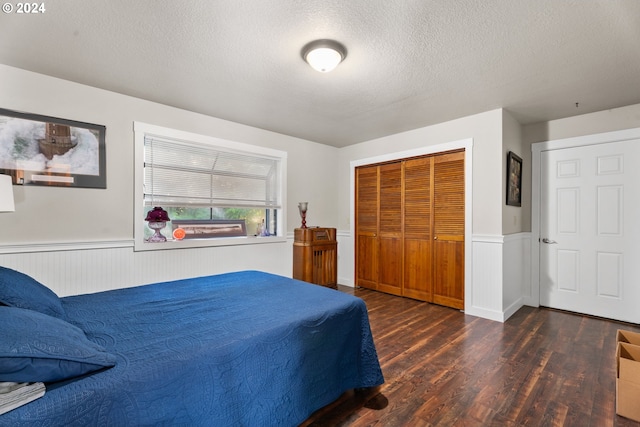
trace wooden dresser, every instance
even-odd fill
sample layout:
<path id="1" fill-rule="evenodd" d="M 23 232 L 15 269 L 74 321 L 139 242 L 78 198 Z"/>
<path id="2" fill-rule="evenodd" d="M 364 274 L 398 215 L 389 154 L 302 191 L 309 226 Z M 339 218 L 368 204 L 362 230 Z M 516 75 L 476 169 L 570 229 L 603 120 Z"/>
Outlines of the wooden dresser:
<path id="1" fill-rule="evenodd" d="M 294 231 L 293 264 L 293 278 L 312 283 L 336 289 L 337 287 L 337 251 L 336 228 L 329 228 L 315 227 L 313 228 L 296 228 Z"/>

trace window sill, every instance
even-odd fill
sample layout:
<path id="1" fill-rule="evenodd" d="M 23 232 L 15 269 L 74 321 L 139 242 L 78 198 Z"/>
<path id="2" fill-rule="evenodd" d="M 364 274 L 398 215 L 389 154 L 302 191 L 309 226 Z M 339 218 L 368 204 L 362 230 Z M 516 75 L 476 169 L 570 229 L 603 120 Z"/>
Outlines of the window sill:
<path id="1" fill-rule="evenodd" d="M 136 240 L 135 247 L 135 251 L 163 250 L 170 249 L 201 248 L 206 247 L 231 246 L 276 243 L 286 242 L 286 237 L 282 236 L 272 236 L 266 237 L 250 236 L 244 237 L 214 238 L 176 240 L 167 238 L 167 242 L 148 242 Z"/>

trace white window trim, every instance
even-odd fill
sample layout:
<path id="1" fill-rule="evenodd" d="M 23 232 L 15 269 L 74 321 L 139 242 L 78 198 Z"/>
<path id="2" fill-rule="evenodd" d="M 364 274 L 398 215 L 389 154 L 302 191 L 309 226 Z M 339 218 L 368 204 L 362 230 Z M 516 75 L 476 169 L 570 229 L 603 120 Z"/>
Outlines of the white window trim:
<path id="1" fill-rule="evenodd" d="M 287 153 L 283 151 L 187 132 L 134 121 L 134 223 L 134 251 L 140 251 L 238 245 L 274 243 L 286 241 L 285 225 L 286 221 L 286 197 Z M 167 242 L 159 243 L 149 243 L 144 241 L 145 221 L 144 192 L 144 138 L 149 135 L 215 146 L 249 154 L 254 154 L 280 158 L 280 190 L 282 198 L 282 205 L 277 220 L 278 235 L 267 237 L 253 237 L 255 236 L 209 239 L 191 239 L 179 241 L 170 240 L 166 232 L 164 233 L 168 238 Z"/>

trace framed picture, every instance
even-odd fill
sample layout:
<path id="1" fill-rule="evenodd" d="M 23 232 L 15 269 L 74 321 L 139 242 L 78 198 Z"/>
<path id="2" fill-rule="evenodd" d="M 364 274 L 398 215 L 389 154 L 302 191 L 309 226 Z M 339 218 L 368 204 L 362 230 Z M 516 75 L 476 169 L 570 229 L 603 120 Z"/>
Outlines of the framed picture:
<path id="1" fill-rule="evenodd" d="M 180 229 L 184 230 L 183 237 L 185 239 L 207 238 L 247 236 L 245 220 L 172 220 L 172 226 L 173 230 Z"/>
<path id="2" fill-rule="evenodd" d="M 521 207 L 521 197 L 522 175 L 522 159 L 511 151 L 507 155 L 507 186 L 506 205 Z"/>
<path id="3" fill-rule="evenodd" d="M 106 189 L 106 167 L 105 126 L 39 115 L 0 109 L 0 172 L 12 176 L 14 184 L 98 188 Z"/>

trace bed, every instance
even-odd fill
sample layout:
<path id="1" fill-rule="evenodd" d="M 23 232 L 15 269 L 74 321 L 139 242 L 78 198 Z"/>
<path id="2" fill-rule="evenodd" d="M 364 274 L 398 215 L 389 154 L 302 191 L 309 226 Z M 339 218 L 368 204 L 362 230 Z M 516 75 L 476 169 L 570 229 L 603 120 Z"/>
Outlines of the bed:
<path id="1" fill-rule="evenodd" d="M 0 416 L 0 426 L 142 426 L 146 425 L 197 426 L 297 426 L 318 409 L 332 402 L 347 390 L 374 387 L 384 382 L 371 333 L 366 306 L 361 299 L 338 291 L 263 272 L 246 271 L 160 283 L 83 295 L 59 298 L 45 286 L 17 271 L 0 267 L 0 381 L 44 381 L 47 389 L 43 397 Z"/>

